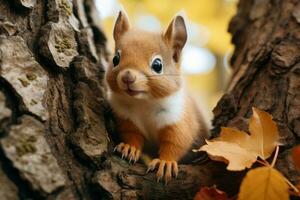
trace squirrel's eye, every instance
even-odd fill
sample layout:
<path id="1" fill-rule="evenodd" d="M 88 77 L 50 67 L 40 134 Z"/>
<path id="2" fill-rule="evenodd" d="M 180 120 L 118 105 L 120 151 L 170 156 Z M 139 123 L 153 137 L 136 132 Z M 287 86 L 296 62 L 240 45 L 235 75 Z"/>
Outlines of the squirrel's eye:
<path id="1" fill-rule="evenodd" d="M 114 66 L 117 66 L 119 64 L 120 60 L 120 54 L 118 50 L 114 56 L 112 61 L 113 61 Z"/>
<path id="2" fill-rule="evenodd" d="M 158 74 L 161 74 L 162 72 L 163 67 L 162 62 L 160 58 L 155 58 L 152 63 L 151 66 L 152 70 Z"/>

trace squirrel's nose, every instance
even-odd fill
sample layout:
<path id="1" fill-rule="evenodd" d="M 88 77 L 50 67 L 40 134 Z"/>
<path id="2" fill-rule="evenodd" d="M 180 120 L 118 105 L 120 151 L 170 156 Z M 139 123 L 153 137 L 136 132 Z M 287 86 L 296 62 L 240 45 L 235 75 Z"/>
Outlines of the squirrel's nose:
<path id="1" fill-rule="evenodd" d="M 129 71 L 125 72 L 125 73 L 122 77 L 123 84 L 124 83 L 128 85 L 130 85 L 134 83 L 136 79 L 136 77 L 131 73 Z"/>

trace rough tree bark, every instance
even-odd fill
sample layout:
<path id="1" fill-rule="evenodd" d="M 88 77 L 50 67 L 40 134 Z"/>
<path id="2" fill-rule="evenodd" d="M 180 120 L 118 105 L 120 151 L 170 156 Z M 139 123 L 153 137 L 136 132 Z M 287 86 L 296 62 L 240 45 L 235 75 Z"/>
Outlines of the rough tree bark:
<path id="1" fill-rule="evenodd" d="M 145 167 L 141 164 L 131 165 L 112 154 L 113 141 L 109 139 L 114 130 L 112 116 L 103 96 L 102 89 L 103 66 L 107 59 L 106 39 L 98 22 L 96 10 L 92 0 L 49 0 L 45 1 L 27 0 L 0 0 L 0 186 L 0 199 L 160 199 L 192 199 L 195 193 L 201 185 L 216 185 L 230 194 L 236 194 L 244 172 L 234 173 L 225 171 L 225 165 L 208 160 L 199 164 L 181 165 L 178 178 L 166 185 L 156 182 L 153 174 L 145 174 Z M 234 73 L 228 89 L 214 110 L 213 135 L 217 136 L 220 126 L 234 126 L 247 131 L 246 121 L 251 114 L 251 107 L 254 106 L 270 112 L 278 123 L 283 144 L 277 166 L 283 173 L 293 181 L 300 180 L 289 157 L 290 148 L 299 143 L 300 129 L 300 5 L 297 0 L 241 0 L 238 7 L 238 13 L 231 21 L 229 29 L 233 36 L 233 42 L 236 48 L 231 61 Z"/>

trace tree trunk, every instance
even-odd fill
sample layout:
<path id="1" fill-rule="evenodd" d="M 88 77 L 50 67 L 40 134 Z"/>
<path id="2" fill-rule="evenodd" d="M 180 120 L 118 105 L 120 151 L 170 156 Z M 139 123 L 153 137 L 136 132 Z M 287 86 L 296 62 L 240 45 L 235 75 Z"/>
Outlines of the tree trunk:
<path id="1" fill-rule="evenodd" d="M 110 135 L 115 131 L 112 116 L 103 96 L 102 80 L 103 76 L 103 67 L 107 61 L 106 39 L 98 22 L 96 11 L 92 0 L 49 0 L 45 1 L 25 0 L 0 0 L 0 7 L 0 186 L 1 199 L 152 199 L 192 199 L 199 187 L 215 185 L 232 195 L 236 194 L 241 180 L 245 172 L 227 172 L 224 164 L 208 160 L 190 165 L 181 165 L 178 178 L 172 181 L 166 186 L 162 183 L 156 183 L 153 173 L 145 175 L 145 166 L 141 164 L 131 165 L 112 154 L 113 143 Z M 299 180 L 289 156 L 290 148 L 299 143 L 300 131 L 300 45 L 300 4 L 295 0 L 276 1 L 260 0 L 241 0 L 237 14 L 229 25 L 236 48 L 231 61 L 234 73 L 230 85 L 214 110 L 213 135 L 217 136 L 220 126 L 234 126 L 247 131 L 246 120 L 251 114 L 251 107 L 254 106 L 267 111 L 273 115 L 279 126 L 283 145 L 277 165 L 283 173 L 293 181 Z"/>

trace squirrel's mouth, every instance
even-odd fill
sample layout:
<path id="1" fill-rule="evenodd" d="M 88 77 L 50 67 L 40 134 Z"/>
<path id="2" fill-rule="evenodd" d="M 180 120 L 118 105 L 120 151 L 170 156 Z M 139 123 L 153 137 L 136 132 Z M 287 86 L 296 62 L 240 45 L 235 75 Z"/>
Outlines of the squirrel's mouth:
<path id="1" fill-rule="evenodd" d="M 131 96 L 136 96 L 136 95 L 145 93 L 145 91 L 131 90 L 133 89 L 128 88 L 126 91 L 127 94 Z"/>

